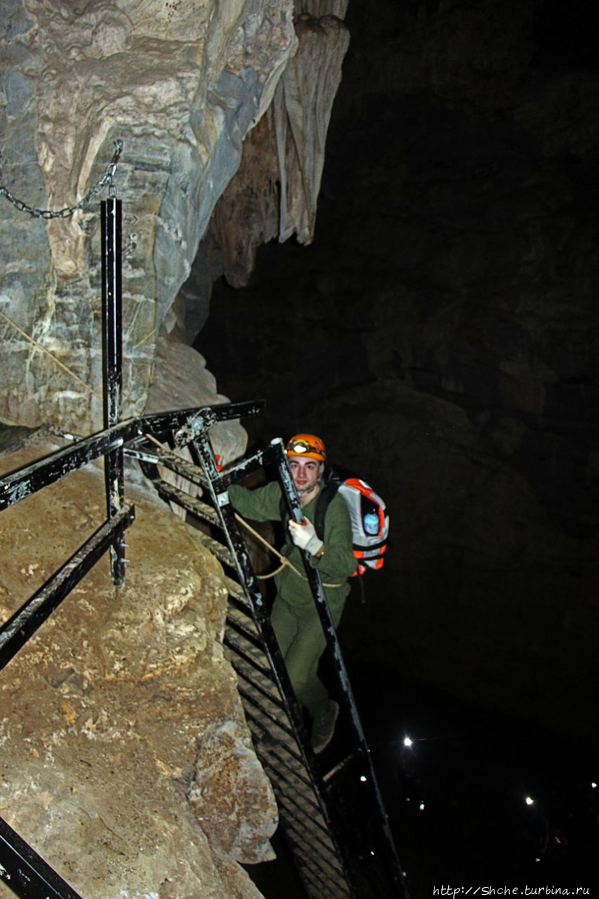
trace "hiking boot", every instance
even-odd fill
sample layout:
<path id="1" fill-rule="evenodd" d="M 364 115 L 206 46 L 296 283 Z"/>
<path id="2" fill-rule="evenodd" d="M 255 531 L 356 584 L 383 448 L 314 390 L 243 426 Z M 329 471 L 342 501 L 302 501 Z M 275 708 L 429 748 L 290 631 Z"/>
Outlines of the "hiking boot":
<path id="1" fill-rule="evenodd" d="M 339 706 L 334 700 L 329 700 L 327 708 L 313 723 L 311 740 L 314 753 L 319 754 L 328 746 L 333 736 L 336 722 L 339 712 Z"/>

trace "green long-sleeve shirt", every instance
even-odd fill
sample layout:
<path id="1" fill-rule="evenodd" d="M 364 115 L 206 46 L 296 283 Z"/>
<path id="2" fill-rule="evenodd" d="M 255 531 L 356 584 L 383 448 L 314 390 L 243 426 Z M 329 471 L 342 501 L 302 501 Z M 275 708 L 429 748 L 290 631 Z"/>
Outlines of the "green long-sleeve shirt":
<path id="1" fill-rule="evenodd" d="M 348 509 L 343 497 L 336 493 L 326 512 L 324 527 L 324 551 L 321 557 L 310 556 L 310 565 L 319 570 L 324 584 L 339 584 L 339 587 L 325 587 L 326 600 L 335 604 L 347 596 L 350 586 L 347 580 L 355 571 L 357 566 L 352 549 L 352 534 Z M 281 520 L 281 488 L 278 482 L 272 482 L 253 491 L 233 484 L 228 491 L 233 507 L 243 516 L 257 521 Z M 308 582 L 293 572 L 289 567 L 285 566 L 275 579 L 279 596 L 292 605 L 312 605 L 314 601 Z M 304 573 L 303 559 L 300 552 L 287 532 L 282 552 L 299 572 Z M 303 508 L 303 515 L 314 524 L 317 496 Z"/>

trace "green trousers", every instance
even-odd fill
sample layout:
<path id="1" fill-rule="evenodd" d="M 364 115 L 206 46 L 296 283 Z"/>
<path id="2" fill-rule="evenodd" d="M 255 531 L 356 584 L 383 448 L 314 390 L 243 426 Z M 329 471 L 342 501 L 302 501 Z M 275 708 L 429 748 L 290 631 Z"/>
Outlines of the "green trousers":
<path id="1" fill-rule="evenodd" d="M 301 704 L 307 708 L 314 721 L 328 708 L 329 693 L 318 676 L 318 666 L 320 658 L 326 647 L 326 639 L 318 613 L 314 605 L 306 606 L 291 605 L 277 595 L 272 609 L 271 620 L 280 649 L 284 658 L 289 676 L 296 695 Z M 339 601 L 329 603 L 332 620 L 336 629 L 340 620 L 345 602 L 345 597 Z"/>

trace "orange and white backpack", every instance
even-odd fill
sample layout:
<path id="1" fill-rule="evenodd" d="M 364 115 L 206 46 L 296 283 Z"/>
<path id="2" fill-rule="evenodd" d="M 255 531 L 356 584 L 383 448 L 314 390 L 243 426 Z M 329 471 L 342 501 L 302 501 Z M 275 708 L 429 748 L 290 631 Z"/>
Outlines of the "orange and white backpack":
<path id="1" fill-rule="evenodd" d="M 327 509 L 334 495 L 338 492 L 342 495 L 348 507 L 352 530 L 353 551 L 358 563 L 357 575 L 362 575 L 369 569 L 377 570 L 383 567 L 389 532 L 389 518 L 384 501 L 367 483 L 349 472 L 335 466 L 326 466 L 324 477 L 324 485 L 318 496 L 315 514 L 315 530 L 320 539 L 324 539 L 324 522 Z"/>

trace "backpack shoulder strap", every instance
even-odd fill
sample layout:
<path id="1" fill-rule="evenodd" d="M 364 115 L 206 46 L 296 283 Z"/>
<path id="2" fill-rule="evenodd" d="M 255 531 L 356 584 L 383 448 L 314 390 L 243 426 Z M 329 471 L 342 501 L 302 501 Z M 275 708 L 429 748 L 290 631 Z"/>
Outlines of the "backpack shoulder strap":
<path id="1" fill-rule="evenodd" d="M 324 534 L 325 518 L 330 504 L 338 489 L 338 485 L 334 483 L 329 483 L 322 488 L 317 498 L 314 524 L 316 533 L 320 540 L 324 540 Z"/>
<path id="2" fill-rule="evenodd" d="M 286 522 L 289 517 L 289 513 L 285 501 L 285 497 L 282 495 L 280 500 L 279 507 L 281 522 L 282 520 L 284 527 L 286 524 Z"/>
<path id="3" fill-rule="evenodd" d="M 320 540 L 324 540 L 324 527 L 326 514 L 329 506 L 339 487 L 344 481 L 347 475 L 345 471 L 334 466 L 327 466 L 324 477 L 324 484 L 318 496 L 316 505 L 315 518 L 315 531 Z"/>

